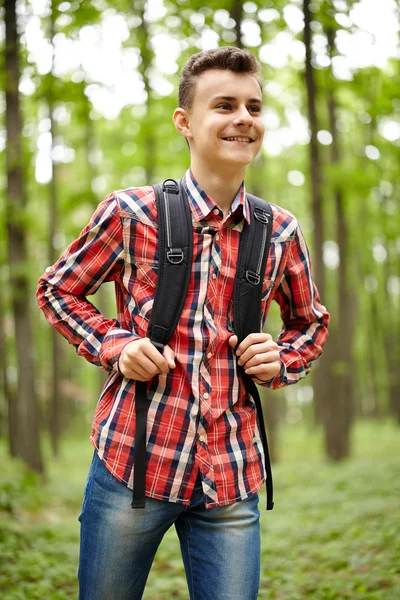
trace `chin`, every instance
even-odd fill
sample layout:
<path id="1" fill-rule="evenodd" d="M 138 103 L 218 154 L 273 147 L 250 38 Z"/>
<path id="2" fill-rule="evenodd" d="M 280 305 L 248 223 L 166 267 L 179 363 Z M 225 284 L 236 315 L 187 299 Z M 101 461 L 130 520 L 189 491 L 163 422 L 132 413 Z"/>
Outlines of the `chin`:
<path id="1" fill-rule="evenodd" d="M 254 159 L 256 155 L 244 152 L 245 153 L 239 154 L 241 153 L 234 153 L 226 154 L 224 158 L 226 162 L 237 164 L 239 167 L 240 165 L 244 167 L 251 163 Z"/>

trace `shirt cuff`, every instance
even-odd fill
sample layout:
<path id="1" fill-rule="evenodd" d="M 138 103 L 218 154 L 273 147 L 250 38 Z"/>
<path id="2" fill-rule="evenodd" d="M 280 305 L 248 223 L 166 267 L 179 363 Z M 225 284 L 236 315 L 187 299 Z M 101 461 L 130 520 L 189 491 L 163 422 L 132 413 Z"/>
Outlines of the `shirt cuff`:
<path id="1" fill-rule="evenodd" d="M 140 338 L 140 336 L 126 330 L 116 328 L 118 329 L 111 329 L 105 336 L 100 350 L 99 357 L 102 366 L 105 370 L 110 372 L 115 371 L 119 372 L 118 363 L 120 356 L 124 347 L 129 343 Z"/>

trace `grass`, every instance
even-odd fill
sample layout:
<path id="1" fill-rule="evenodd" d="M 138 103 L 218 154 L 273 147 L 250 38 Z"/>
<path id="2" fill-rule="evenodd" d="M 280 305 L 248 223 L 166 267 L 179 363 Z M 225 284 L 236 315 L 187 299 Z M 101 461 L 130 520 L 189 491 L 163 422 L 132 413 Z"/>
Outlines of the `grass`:
<path id="1" fill-rule="evenodd" d="M 281 462 L 274 466 L 275 506 L 273 511 L 265 511 L 265 491 L 260 492 L 262 539 L 262 571 L 259 598 L 331 600 L 353 599 L 396 600 L 400 597 L 400 471 L 399 458 L 400 442 L 399 429 L 393 424 L 362 423 L 357 425 L 353 434 L 354 458 L 333 465 L 325 462 L 321 456 L 322 436 L 297 425 L 284 428 L 281 437 Z M 60 460 L 48 459 L 48 476 L 46 484 L 26 472 L 19 462 L 3 458 L 0 480 L 0 597 L 4 600 L 52 600 L 76 598 L 78 593 L 76 576 L 79 547 L 79 515 L 84 484 L 92 453 L 89 441 L 70 439 L 64 441 Z M 157 554 L 144 596 L 144 600 L 188 600 L 188 592 L 176 535 L 173 527 L 166 535 Z M 4 454 L 4 444 L 0 450 Z"/>

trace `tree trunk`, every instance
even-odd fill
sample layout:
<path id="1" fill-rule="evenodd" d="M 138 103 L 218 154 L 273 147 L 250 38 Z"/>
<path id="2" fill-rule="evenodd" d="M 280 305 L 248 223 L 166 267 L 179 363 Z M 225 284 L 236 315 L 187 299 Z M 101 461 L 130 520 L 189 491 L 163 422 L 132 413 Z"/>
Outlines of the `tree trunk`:
<path id="1" fill-rule="evenodd" d="M 1 389 L 3 394 L 4 408 L 2 409 L 0 435 L 8 438 L 9 454 L 14 457 L 18 456 L 17 442 L 18 426 L 18 418 L 16 401 L 14 389 L 10 385 L 8 374 L 7 334 L 6 336 L 5 319 L 6 309 L 4 299 L 2 292 L 5 288 L 4 282 L 0 280 L 0 343 L 1 369 Z M 5 434 L 6 428 L 8 435 Z"/>
<path id="2" fill-rule="evenodd" d="M 386 325 L 384 332 L 384 342 L 387 365 L 388 365 L 388 381 L 389 387 L 388 391 L 389 399 L 389 409 L 390 413 L 396 420 L 400 426 L 400 371 L 399 367 L 400 361 L 400 337 L 399 333 L 400 327 L 400 322 L 399 311 L 388 292 L 387 285 L 385 285 L 385 304 L 387 308 Z M 385 283 L 387 283 L 390 275 L 395 274 L 396 270 L 392 265 L 392 259 L 391 250 L 388 248 L 388 258 L 384 266 L 385 274 Z M 397 269 L 398 274 L 400 269 Z"/>
<path id="3" fill-rule="evenodd" d="M 146 133 L 144 141 L 144 165 L 147 185 L 151 185 L 154 179 L 155 163 L 156 140 L 153 127 L 152 114 L 153 95 L 149 80 L 149 69 L 151 68 L 153 59 L 153 53 L 149 45 L 149 40 L 148 25 L 145 18 L 146 0 L 134 0 L 133 6 L 134 11 L 138 13 L 142 21 L 142 25 L 138 29 L 139 45 L 142 61 L 139 68 L 144 84 L 147 95 L 146 109 L 147 109 L 144 121 L 144 126 Z"/>
<path id="4" fill-rule="evenodd" d="M 23 180 L 23 156 L 21 138 L 21 121 L 18 85 L 19 81 L 19 72 L 18 37 L 16 23 L 16 0 L 5 0 L 6 47 L 5 60 L 6 113 L 7 145 L 6 155 L 7 175 L 7 217 L 8 249 L 10 269 L 10 285 L 11 303 L 15 324 L 18 382 L 17 401 L 17 453 L 31 468 L 39 472 L 43 472 L 43 465 L 40 448 L 39 435 L 39 411 L 35 389 L 32 333 L 28 299 L 32 297 L 29 285 L 29 273 L 26 232 L 24 222 L 26 202 Z"/>
<path id="5" fill-rule="evenodd" d="M 323 202 L 322 193 L 322 171 L 317 138 L 318 126 L 318 121 L 316 109 L 316 100 L 317 90 L 314 78 L 314 72 L 311 60 L 311 29 L 310 27 L 311 15 L 309 7 L 309 0 L 304 0 L 303 8 L 305 21 L 304 32 L 304 40 L 306 51 L 306 75 L 308 115 L 311 137 L 309 146 L 310 150 L 311 189 L 312 201 L 312 215 L 314 223 L 314 258 L 313 263 L 314 277 L 322 299 L 325 297 L 325 286 L 324 267 L 322 255 L 322 249 L 324 237 L 324 228 L 322 212 L 322 206 Z"/>
<path id="6" fill-rule="evenodd" d="M 236 47 L 243 48 L 243 45 L 241 37 L 241 28 L 243 17 L 243 4 L 242 0 L 232 0 L 232 7 L 230 13 L 231 18 L 235 21 Z"/>
<path id="7" fill-rule="evenodd" d="M 325 414 L 326 450 L 329 457 L 335 461 L 350 456 L 350 432 L 354 415 L 352 346 L 354 327 L 354 300 L 350 294 L 348 269 L 349 259 L 349 252 L 348 229 L 342 191 L 338 185 L 334 191 L 337 229 L 337 240 L 340 258 L 338 288 L 338 326 L 335 338 L 335 398 L 329 397 L 330 403 L 325 405 Z M 332 86 L 328 87 L 328 106 L 329 126 L 333 139 L 331 147 L 331 165 L 338 165 L 340 161 L 340 155 L 336 122 L 336 102 Z M 330 56 L 333 57 L 335 30 L 330 27 L 326 30 Z"/>
<path id="8" fill-rule="evenodd" d="M 314 70 L 312 64 L 311 33 L 310 21 L 311 17 L 308 0 L 304 0 L 303 4 L 304 20 L 304 40 L 306 53 L 305 66 L 305 75 L 307 94 L 308 116 L 311 137 L 309 146 L 310 152 L 310 165 L 312 208 L 312 215 L 314 226 L 313 276 L 319 291 L 322 303 L 325 298 L 325 274 L 323 260 L 323 253 L 324 227 L 322 209 L 323 200 L 322 195 L 322 169 L 317 138 L 318 122 L 316 107 L 317 88 L 314 78 Z M 312 376 L 314 392 L 314 415 L 316 423 L 323 423 L 327 405 L 331 400 L 333 391 L 330 354 L 325 348 L 323 359 L 317 364 Z M 331 338 L 328 343 L 333 343 Z"/>

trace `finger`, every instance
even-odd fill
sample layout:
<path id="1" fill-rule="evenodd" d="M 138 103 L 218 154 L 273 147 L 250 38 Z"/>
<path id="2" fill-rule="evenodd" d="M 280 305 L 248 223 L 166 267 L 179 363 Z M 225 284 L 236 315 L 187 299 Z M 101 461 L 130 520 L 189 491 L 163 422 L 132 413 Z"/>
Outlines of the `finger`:
<path id="1" fill-rule="evenodd" d="M 247 362 L 254 356 L 257 354 L 261 354 L 266 353 L 272 351 L 278 351 L 278 345 L 274 341 L 270 340 L 262 343 L 256 344 L 251 345 L 245 352 L 240 355 L 238 362 L 239 365 L 243 365 Z"/>
<path id="2" fill-rule="evenodd" d="M 266 342 L 258 344 L 253 344 L 243 352 L 240 356 L 238 360 L 238 364 L 242 366 L 246 364 L 251 358 L 257 354 L 259 354 L 267 352 L 269 348 Z"/>
<path id="3" fill-rule="evenodd" d="M 165 358 L 151 342 L 147 337 L 145 344 L 142 349 L 143 353 L 140 357 L 140 364 L 146 368 L 151 372 L 151 368 L 149 369 L 149 365 L 143 359 L 143 357 L 155 364 L 159 372 L 168 373 L 169 371 L 169 367 L 167 362 Z"/>
<path id="4" fill-rule="evenodd" d="M 163 372 L 168 372 L 169 368 L 164 358 L 164 368 L 160 369 L 158 365 L 149 358 L 146 354 L 142 353 L 137 358 L 134 364 L 132 364 L 132 367 L 140 372 L 147 374 L 152 377 Z M 160 355 L 161 359 L 163 357 Z"/>
<path id="5" fill-rule="evenodd" d="M 245 370 L 246 374 L 253 376 L 257 376 L 260 380 L 267 380 L 274 376 L 279 372 L 280 368 L 280 362 L 278 361 L 268 363 L 263 363 Z"/>
<path id="6" fill-rule="evenodd" d="M 139 381 L 147 381 L 153 378 L 151 376 L 143 371 L 132 368 L 129 368 L 124 371 L 121 371 L 123 374 L 125 378 L 131 379 Z"/>
<path id="7" fill-rule="evenodd" d="M 250 334 L 242 341 L 237 350 L 236 353 L 239 356 L 243 354 L 250 346 L 258 343 L 262 343 L 267 341 L 272 340 L 272 336 L 270 334 L 261 332 L 262 333 L 254 333 Z"/>
<path id="8" fill-rule="evenodd" d="M 176 367 L 175 358 L 175 354 L 171 347 L 167 345 L 164 348 L 164 350 L 163 355 L 166 360 L 170 369 L 171 367 L 172 369 Z"/>
<path id="9" fill-rule="evenodd" d="M 228 342 L 231 347 L 235 348 L 238 342 L 238 337 L 236 335 L 232 335 L 229 339 Z"/>
<path id="10" fill-rule="evenodd" d="M 279 359 L 280 355 L 278 350 L 271 349 L 273 350 L 268 350 L 260 352 L 254 355 L 248 360 L 243 364 L 244 368 L 246 369 L 259 364 L 275 362 Z"/>
<path id="11" fill-rule="evenodd" d="M 140 377 L 146 379 L 146 380 L 150 378 L 155 375 L 153 373 L 149 373 L 137 360 L 129 356 L 124 356 L 120 361 L 120 370 L 124 376 L 130 378 L 134 378 L 132 374 L 133 372 Z"/>

